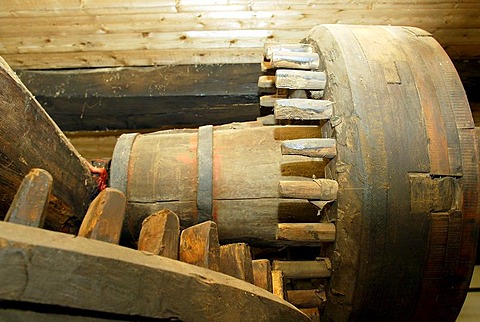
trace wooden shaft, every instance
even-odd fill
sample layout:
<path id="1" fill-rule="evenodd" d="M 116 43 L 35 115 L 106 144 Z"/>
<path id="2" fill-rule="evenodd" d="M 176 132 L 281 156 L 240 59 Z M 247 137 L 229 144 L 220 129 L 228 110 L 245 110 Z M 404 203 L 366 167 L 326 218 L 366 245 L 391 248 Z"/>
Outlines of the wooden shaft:
<path id="1" fill-rule="evenodd" d="M 276 238 L 280 240 L 286 240 L 294 242 L 297 242 L 301 245 L 317 245 L 321 243 L 327 242 L 331 242 L 335 241 L 336 231 L 334 223 L 282 223 L 278 225 Z"/>
<path id="2" fill-rule="evenodd" d="M 316 53 L 299 52 L 295 52 L 275 51 L 272 55 L 271 63 L 274 68 L 291 68 L 298 69 L 311 70 L 318 69 L 319 65 L 319 55 Z"/>
<path id="3" fill-rule="evenodd" d="M 233 244 L 222 245 L 220 248 L 220 272 L 246 281 L 253 284 L 254 282 L 254 275 L 252 265 L 252 261 L 251 257 L 250 248 L 247 244 L 243 243 L 237 243 Z"/>
<path id="4" fill-rule="evenodd" d="M 32 169 L 24 178 L 15 196 L 5 217 L 5 221 L 39 228 L 43 227 L 53 182 L 53 178 L 47 171 L 40 169 Z"/>
<path id="5" fill-rule="evenodd" d="M 287 290 L 287 300 L 292 304 L 299 308 L 303 308 L 320 307 L 326 300 L 326 295 L 324 291 L 317 289 L 310 290 Z"/>
<path id="6" fill-rule="evenodd" d="M 293 140 L 283 141 L 281 145 L 281 150 L 282 154 L 287 155 L 300 155 L 312 157 L 325 158 L 332 158 L 336 156 L 336 143 L 335 139 L 327 139 L 329 138 L 321 139 L 314 138 L 310 139 L 299 139 Z"/>
<path id="7" fill-rule="evenodd" d="M 324 72 L 313 71 L 291 70 L 277 69 L 276 74 L 275 84 L 277 88 L 297 89 L 314 90 L 323 90 L 326 84 L 326 76 Z"/>
<path id="8" fill-rule="evenodd" d="M 331 264 L 329 258 L 323 258 L 313 261 L 284 261 L 274 260 L 272 266 L 272 270 L 281 270 L 283 273 L 285 278 L 299 279 L 314 278 L 325 278 L 330 277 L 331 273 Z"/>
<path id="9" fill-rule="evenodd" d="M 178 216 L 172 211 L 167 209 L 163 209 L 149 216 L 143 221 L 138 243 L 138 250 L 145 251 L 158 255 L 174 259 L 178 259 L 179 243 L 180 229 Z"/>
<path id="10" fill-rule="evenodd" d="M 270 292 L 273 292 L 272 287 L 272 274 L 270 261 L 267 259 L 259 259 L 257 260 L 253 260 L 252 263 L 253 272 L 254 284 L 255 285 L 264 289 Z"/>
<path id="11" fill-rule="evenodd" d="M 327 100 L 319 100 L 296 98 L 290 99 L 278 99 L 274 101 L 274 111 L 276 119 L 312 120 L 327 120 L 331 118 L 333 114 L 333 103 Z"/>
<path id="12" fill-rule="evenodd" d="M 328 179 L 316 179 L 309 181 L 279 181 L 279 193 L 281 197 L 288 198 L 308 199 L 315 200 L 335 200 L 337 197 L 338 189 L 338 185 L 337 181 Z"/>
<path id="13" fill-rule="evenodd" d="M 220 271 L 220 246 L 218 236 L 217 226 L 215 222 L 211 221 L 207 221 L 182 230 L 180 238 L 180 242 L 179 259 L 184 262 L 216 271 Z"/>

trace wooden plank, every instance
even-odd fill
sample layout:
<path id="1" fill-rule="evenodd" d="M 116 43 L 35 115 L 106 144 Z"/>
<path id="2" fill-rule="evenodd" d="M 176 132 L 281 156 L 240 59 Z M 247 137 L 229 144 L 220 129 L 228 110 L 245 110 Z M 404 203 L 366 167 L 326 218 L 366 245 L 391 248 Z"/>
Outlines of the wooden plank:
<path id="1" fill-rule="evenodd" d="M 308 199 L 317 200 L 334 200 L 337 198 L 338 186 L 338 182 L 334 180 L 328 179 L 314 179 L 310 181 L 287 181 L 283 180 L 279 182 L 279 193 L 281 197 L 288 198 Z"/>
<path id="2" fill-rule="evenodd" d="M 316 278 L 326 278 L 330 277 L 331 273 L 331 264 L 329 258 L 321 258 L 314 261 L 286 261 L 274 260 L 272 264 L 272 270 L 278 270 L 282 271 L 285 278 L 299 279 Z"/>
<path id="3" fill-rule="evenodd" d="M 326 100 L 321 100 L 297 98 L 290 98 L 288 99 L 278 99 L 274 101 L 274 111 L 276 119 L 310 120 L 326 120 L 331 118 L 333 114 L 333 102 Z"/>
<path id="4" fill-rule="evenodd" d="M 332 158 L 336 156 L 336 143 L 335 139 L 297 139 L 295 140 L 283 141 L 281 147 L 282 154 L 287 155 L 300 155 L 312 157 L 327 158 Z"/>
<path id="5" fill-rule="evenodd" d="M 0 145 L 2 149 L 2 156 L 0 160 L 0 193 L 3 201 L 0 205 L 0 218 L 4 217 L 13 198 L 24 177 L 33 167 L 42 168 L 51 174 L 55 183 L 52 189 L 52 201 L 49 206 L 45 223 L 46 227 L 67 232 L 75 232 L 78 228 L 78 223 L 83 217 L 96 188 L 90 172 L 89 165 L 79 154 L 63 135 L 60 130 L 4 60 L 0 58 L 0 112 L 2 116 L 0 120 Z"/>
<path id="6" fill-rule="evenodd" d="M 180 241 L 179 259 L 184 262 L 216 271 L 220 271 L 220 247 L 216 223 L 212 221 L 207 221 L 185 229 L 181 232 Z"/>
<path id="7" fill-rule="evenodd" d="M 237 278 L 253 284 L 254 282 L 254 278 L 252 264 L 252 260 L 250 251 L 250 247 L 244 243 L 237 243 L 233 244 L 222 245 L 220 248 L 220 272 Z"/>
<path id="8" fill-rule="evenodd" d="M 43 228 L 43 227 L 47 213 L 46 212 L 53 183 L 53 179 L 50 173 L 42 169 L 34 168 L 24 178 L 9 208 L 5 217 L 5 221 L 39 228 Z"/>
<path id="9" fill-rule="evenodd" d="M 252 261 L 253 276 L 254 282 L 253 284 L 266 290 L 273 293 L 272 284 L 272 274 L 270 261 L 267 259 L 258 259 Z"/>
<path id="10" fill-rule="evenodd" d="M 163 209 L 149 216 L 143 221 L 138 243 L 138 250 L 149 252 L 153 254 L 174 259 L 178 259 L 179 247 L 179 239 L 180 233 L 179 218 L 175 213 L 168 209 Z"/>
<path id="11" fill-rule="evenodd" d="M 279 88 L 297 89 L 316 90 L 323 90 L 325 86 L 326 82 L 326 75 L 322 72 L 312 71 L 290 70 L 286 70 L 280 69 L 276 71 L 276 87 Z"/>
<path id="12" fill-rule="evenodd" d="M 335 241 L 336 231 L 334 223 L 282 223 L 278 224 L 277 235 L 277 239 L 293 241 L 297 241 L 299 245 L 318 245 L 322 243 Z"/>
<path id="13" fill-rule="evenodd" d="M 260 314 L 276 320 L 289 321 L 308 321 L 306 317 L 293 306 L 266 291 L 225 275 L 164 257 L 147 255 L 139 251 L 111 244 L 40 229 L 0 222 L 0 257 L 2 261 L 0 273 L 8 278 L 0 279 L 0 301 L 21 304 L 42 304 L 57 308 L 64 307 L 68 310 L 86 310 L 90 312 L 116 314 L 121 316 L 121 320 L 175 319 L 185 321 L 225 321 L 256 320 Z M 138 301 L 143 298 L 149 301 Z"/>
<path id="14" fill-rule="evenodd" d="M 112 188 L 107 188 L 98 195 L 90 205 L 78 232 L 78 236 L 85 237 L 115 244 L 119 243 L 123 223 L 125 215 L 126 201 L 125 195 L 119 190 Z"/>
<path id="15" fill-rule="evenodd" d="M 272 279 L 272 286 L 273 294 L 282 299 L 285 299 L 285 284 L 283 272 L 280 270 L 273 270 L 271 271 Z"/>
<path id="16" fill-rule="evenodd" d="M 313 70 L 318 69 L 319 65 L 319 56 L 317 53 L 299 52 L 289 52 L 277 51 L 272 53 L 272 57 L 271 61 L 273 68 L 286 68 L 308 70 Z"/>
<path id="17" fill-rule="evenodd" d="M 287 300 L 294 305 L 299 308 L 306 308 L 319 307 L 323 305 L 326 300 L 326 296 L 325 291 L 318 289 L 314 289 L 310 290 L 287 290 Z"/>

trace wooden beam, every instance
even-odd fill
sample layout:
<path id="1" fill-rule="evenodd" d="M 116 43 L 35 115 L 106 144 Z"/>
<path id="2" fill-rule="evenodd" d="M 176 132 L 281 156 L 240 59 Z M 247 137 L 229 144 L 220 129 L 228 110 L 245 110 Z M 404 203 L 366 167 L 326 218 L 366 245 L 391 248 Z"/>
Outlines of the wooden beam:
<path id="1" fill-rule="evenodd" d="M 272 266 L 272 270 L 279 270 L 283 272 L 285 278 L 299 279 L 314 278 L 325 278 L 330 277 L 331 273 L 331 264 L 329 258 L 323 258 L 313 261 L 286 261 L 274 260 Z"/>
<path id="2" fill-rule="evenodd" d="M 295 70 L 278 69 L 276 72 L 276 87 L 279 88 L 295 89 L 316 90 L 323 90 L 325 86 L 326 82 L 326 76 L 324 72 Z"/>
<path id="3" fill-rule="evenodd" d="M 267 259 L 258 259 L 252 261 L 254 284 L 255 285 L 264 289 L 270 292 L 273 292 L 272 287 L 272 274 L 270 261 Z"/>
<path id="4" fill-rule="evenodd" d="M 319 100 L 299 98 L 290 98 L 288 99 L 278 99 L 274 101 L 274 112 L 276 119 L 308 120 L 327 120 L 331 118 L 333 114 L 333 102 L 326 100 Z"/>
<path id="5" fill-rule="evenodd" d="M 279 193 L 281 197 L 288 198 L 306 199 L 315 200 L 336 200 L 338 191 L 338 182 L 334 180 L 326 179 L 313 179 L 315 180 L 291 181 L 287 181 L 283 180 L 279 182 Z"/>
<path id="6" fill-rule="evenodd" d="M 254 283 L 254 279 L 250 249 L 248 245 L 244 243 L 237 243 L 233 244 L 222 245 L 220 248 L 220 272 L 237 278 L 253 284 Z"/>
<path id="7" fill-rule="evenodd" d="M 119 242 L 125 215 L 126 203 L 126 196 L 120 191 L 113 188 L 107 188 L 98 195 L 90 205 L 83 221 L 80 227 L 78 235 L 79 236 L 116 244 Z"/>
<path id="8" fill-rule="evenodd" d="M 315 139 L 300 139 L 285 141 L 282 142 L 281 147 L 282 154 L 287 155 L 300 155 L 312 157 L 325 158 L 332 158 L 336 156 L 336 143 L 335 139 Z"/>
<path id="9" fill-rule="evenodd" d="M 5 221 L 39 228 L 43 228 L 50 195 L 52 189 L 53 179 L 50 173 L 42 169 L 34 168 L 24 178 L 15 196 L 5 217 Z"/>
<path id="10" fill-rule="evenodd" d="M 189 321 L 256 321 L 259 315 L 278 321 L 308 321 L 308 319 L 292 305 L 266 291 L 222 274 L 160 256 L 153 256 L 128 248 L 60 233 L 23 226 L 0 221 L 0 274 L 9 277 L 0 279 L 0 298 L 2 304 L 15 303 L 17 307 L 30 307 L 35 304 L 48 305 L 50 309 L 79 310 L 98 313 L 114 313 L 121 316 L 120 320 L 142 320 L 157 319 Z"/>
<path id="11" fill-rule="evenodd" d="M 220 271 L 220 246 L 218 236 L 217 226 L 215 222 L 211 221 L 207 221 L 182 230 L 180 238 L 180 242 L 179 259 L 184 262 L 216 271 Z"/>
<path id="12" fill-rule="evenodd" d="M 277 239 L 281 240 L 296 241 L 300 245 L 310 245 L 314 246 L 326 242 L 331 242 L 335 241 L 336 231 L 334 223 L 283 223 L 278 225 L 277 232 Z"/>
<path id="13" fill-rule="evenodd" d="M 305 308 L 320 307 L 325 303 L 326 299 L 326 295 L 324 291 L 317 289 L 310 290 L 287 290 L 287 300 L 294 305 L 299 308 Z"/>
<path id="14" fill-rule="evenodd" d="M 175 213 L 168 209 L 163 209 L 149 216 L 143 221 L 138 243 L 138 250 L 142 251 L 146 251 L 156 255 L 162 256 L 174 259 L 178 259 L 180 230 L 179 219 Z"/>

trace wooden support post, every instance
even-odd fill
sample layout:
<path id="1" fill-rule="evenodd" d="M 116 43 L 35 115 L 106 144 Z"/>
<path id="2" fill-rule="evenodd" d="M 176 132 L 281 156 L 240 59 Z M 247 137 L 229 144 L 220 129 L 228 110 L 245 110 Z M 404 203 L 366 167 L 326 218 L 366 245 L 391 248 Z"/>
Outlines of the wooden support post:
<path id="1" fill-rule="evenodd" d="M 331 242 L 335 241 L 336 231 L 334 223 L 282 223 L 278 225 L 276 238 L 279 240 L 286 240 L 294 242 L 297 242 L 301 245 L 305 245 L 309 244 L 313 246 L 326 242 Z"/>
<path id="2" fill-rule="evenodd" d="M 310 139 L 299 139 L 293 140 L 283 141 L 281 145 L 281 150 L 282 154 L 287 155 L 300 155 L 312 157 L 325 158 L 334 158 L 336 155 L 336 139 L 323 138 L 323 139 L 312 138 Z"/>
<path id="3" fill-rule="evenodd" d="M 224 245 L 220 247 L 220 272 L 246 281 L 253 284 L 254 283 L 254 279 L 250 249 L 248 245 L 244 243 L 237 243 L 231 244 Z"/>
<path id="4" fill-rule="evenodd" d="M 42 169 L 34 168 L 24 178 L 15 196 L 5 217 L 5 221 L 39 228 L 43 228 L 46 215 L 46 211 L 48 204 L 53 183 L 53 179 L 49 172 Z"/>
<path id="5" fill-rule="evenodd" d="M 273 270 L 271 271 L 272 277 L 272 286 L 273 294 L 281 298 L 281 299 L 285 299 L 285 286 L 284 275 L 282 271 L 280 270 Z"/>
<path id="6" fill-rule="evenodd" d="M 320 316 L 319 309 L 315 307 L 313 308 L 304 308 L 300 309 L 304 314 L 308 316 L 309 319 L 313 322 L 320 322 Z"/>
<path id="7" fill-rule="evenodd" d="M 318 307 L 322 306 L 326 299 L 325 291 L 317 289 L 310 290 L 287 290 L 287 300 L 292 304 L 299 308 L 307 308 Z"/>
<path id="8" fill-rule="evenodd" d="M 138 250 L 145 251 L 158 255 L 174 259 L 178 259 L 179 245 L 179 237 L 180 233 L 179 218 L 175 213 L 168 209 L 163 209 L 149 216 L 143 221 L 138 243 Z"/>
<path id="9" fill-rule="evenodd" d="M 281 197 L 286 198 L 302 199 L 321 200 L 335 200 L 337 197 L 338 189 L 338 185 L 337 181 L 328 179 L 316 179 L 309 181 L 279 181 L 279 193 Z"/>
<path id="10" fill-rule="evenodd" d="M 280 45 L 275 43 L 266 43 L 264 46 L 264 57 L 267 61 L 272 59 L 272 55 L 279 52 L 288 53 L 312 53 L 314 52 L 313 47 L 309 44 L 300 44 L 302 43 L 294 44 L 284 44 Z"/>
<path id="11" fill-rule="evenodd" d="M 319 100 L 296 98 L 290 99 L 278 99 L 274 101 L 274 112 L 276 119 L 310 120 L 327 120 L 331 118 L 333 114 L 333 102 L 326 100 Z"/>
<path id="12" fill-rule="evenodd" d="M 105 188 L 93 201 L 89 207 L 79 230 L 78 236 L 85 237 L 115 244 L 119 243 L 123 222 L 125 216 L 126 202 L 126 196 L 120 191 L 113 188 Z"/>
<path id="13" fill-rule="evenodd" d="M 272 274 L 270 261 L 267 259 L 259 259 L 257 260 L 253 260 L 252 263 L 253 272 L 254 284 L 255 285 L 264 289 L 270 292 L 273 292 L 272 287 Z"/>
<path id="14" fill-rule="evenodd" d="M 326 76 L 324 72 L 312 71 L 291 70 L 279 69 L 276 71 L 276 75 L 275 84 L 277 88 L 297 89 L 314 90 L 323 90 L 325 86 L 326 82 Z"/>
<path id="15" fill-rule="evenodd" d="M 287 68 L 309 70 L 313 70 L 318 69 L 320 60 L 318 53 L 296 52 L 274 51 L 272 55 L 271 63 L 274 68 Z"/>
<path id="16" fill-rule="evenodd" d="M 217 226 L 215 222 L 211 221 L 207 221 L 185 229 L 181 232 L 180 241 L 179 259 L 184 262 L 216 271 L 220 271 L 220 249 Z"/>
<path id="17" fill-rule="evenodd" d="M 272 270 L 279 270 L 283 271 L 284 277 L 287 278 L 297 279 L 318 278 L 325 278 L 330 277 L 331 273 L 331 264 L 329 258 L 323 258 L 313 261 L 281 261 L 277 260 L 273 261 Z"/>

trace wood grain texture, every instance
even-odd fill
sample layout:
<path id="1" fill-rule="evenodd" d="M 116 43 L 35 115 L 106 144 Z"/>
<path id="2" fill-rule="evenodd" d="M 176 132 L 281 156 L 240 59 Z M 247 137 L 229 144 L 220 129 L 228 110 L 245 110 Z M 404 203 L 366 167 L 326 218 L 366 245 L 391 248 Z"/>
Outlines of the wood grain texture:
<path id="1" fill-rule="evenodd" d="M 338 182 L 334 180 L 328 179 L 314 179 L 309 181 L 305 180 L 299 181 L 287 181 L 283 180 L 279 182 L 279 193 L 281 197 L 288 198 L 308 199 L 315 200 L 322 200 L 326 201 L 330 200 L 334 200 L 337 198 L 338 188 Z"/>
<path id="2" fill-rule="evenodd" d="M 275 84 L 277 88 L 297 89 L 314 90 L 323 90 L 325 86 L 326 82 L 326 77 L 324 72 L 314 71 L 291 70 L 285 69 L 279 69 L 275 71 L 276 79 Z"/>
<path id="3" fill-rule="evenodd" d="M 220 246 L 220 272 L 237 278 L 253 284 L 254 283 L 254 279 L 251 254 L 250 248 L 247 244 L 243 243 L 237 243 L 233 244 L 229 244 Z"/>
<path id="4" fill-rule="evenodd" d="M 10 278 L 1 280 L 0 297 L 1 301 L 27 302 L 97 312 L 114 313 L 130 319 L 175 319 L 185 321 L 239 321 L 243 320 L 268 321 L 272 319 L 286 321 L 309 321 L 306 317 L 289 303 L 282 301 L 270 293 L 251 284 L 205 269 L 163 257 L 148 255 L 138 251 L 98 241 L 8 223 L 0 222 L 0 273 Z M 136 301 L 143 298 L 148 298 L 148 301 Z M 246 306 L 252 310 L 243 310 Z"/>
<path id="5" fill-rule="evenodd" d="M 331 242 L 335 241 L 336 230 L 334 223 L 290 223 L 288 224 L 282 223 L 278 225 L 276 238 L 280 240 L 288 240 L 293 242 L 297 242 L 299 246 L 304 245 L 309 245 L 313 246 L 318 245 L 325 242 Z"/>
<path id="6" fill-rule="evenodd" d="M 252 261 L 253 277 L 254 281 L 253 284 L 266 290 L 273 293 L 272 286 L 272 278 L 271 265 L 269 259 L 258 259 Z"/>
<path id="7" fill-rule="evenodd" d="M 299 139 L 293 140 L 283 141 L 281 147 L 282 154 L 287 155 L 298 155 L 321 158 L 332 158 L 336 156 L 336 143 L 335 139 L 317 139 L 312 138 L 308 139 Z"/>
<path id="8" fill-rule="evenodd" d="M 272 270 L 278 270 L 282 271 L 285 278 L 299 279 L 316 278 L 325 278 L 330 277 L 331 273 L 331 264 L 329 258 L 323 258 L 313 261 L 290 261 L 274 260 L 272 263 Z"/>
<path id="9" fill-rule="evenodd" d="M 272 291 L 274 295 L 282 299 L 285 299 L 285 284 L 284 275 L 282 271 L 280 270 L 273 270 L 271 271 L 272 279 Z"/>
<path id="10" fill-rule="evenodd" d="M 310 120 L 326 120 L 331 118 L 333 114 L 333 103 L 327 100 L 319 100 L 302 98 L 290 98 L 288 99 L 278 99 L 274 101 L 274 112 L 276 119 Z M 303 93 L 306 97 L 306 93 Z M 292 97 L 292 95 L 288 96 Z"/>
<path id="11" fill-rule="evenodd" d="M 215 222 L 211 221 L 207 221 L 182 230 L 180 237 L 179 259 L 184 262 L 216 271 L 220 271 L 220 246 L 218 236 L 217 226 Z"/>

